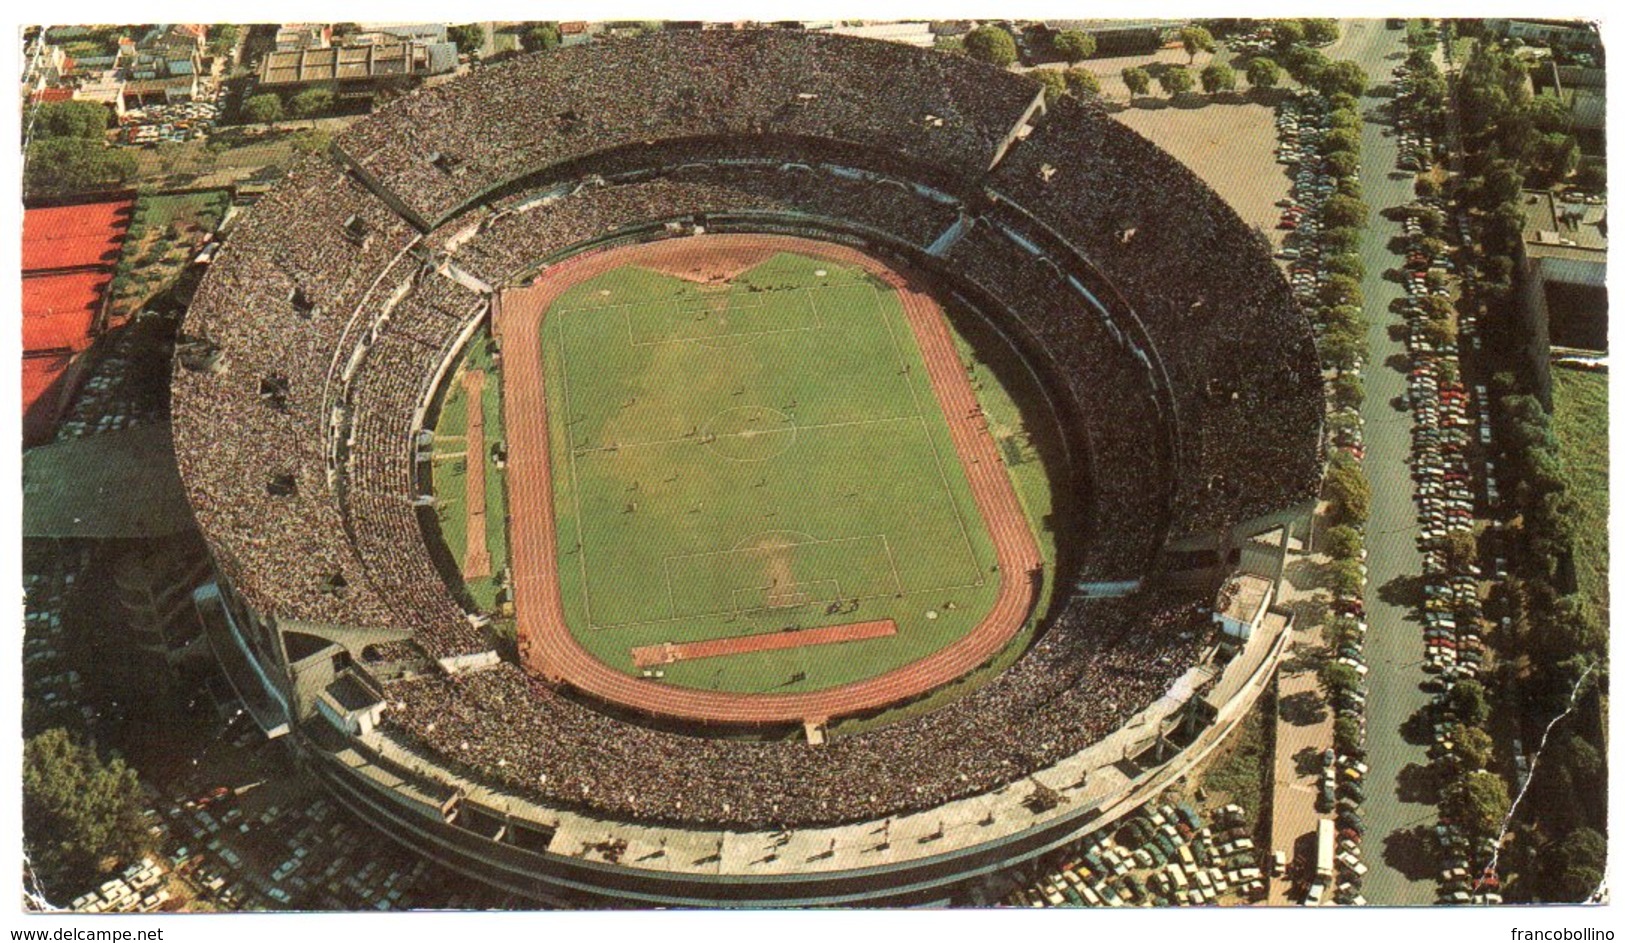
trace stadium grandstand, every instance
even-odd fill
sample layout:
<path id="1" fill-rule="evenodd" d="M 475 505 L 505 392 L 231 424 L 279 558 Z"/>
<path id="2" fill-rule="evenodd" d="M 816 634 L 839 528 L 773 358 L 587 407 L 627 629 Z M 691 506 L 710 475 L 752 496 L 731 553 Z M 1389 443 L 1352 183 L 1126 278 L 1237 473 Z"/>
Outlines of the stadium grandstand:
<path id="1" fill-rule="evenodd" d="M 1309 326 L 1252 230 L 1181 165 L 1095 108 L 1066 102 L 1047 108 L 1037 82 L 956 56 L 860 38 L 751 30 L 675 33 L 581 45 L 513 60 L 399 99 L 337 136 L 329 153 L 304 156 L 236 228 L 197 291 L 178 343 L 172 400 L 176 463 L 219 577 L 195 595 L 213 646 L 257 722 L 293 745 L 340 799 L 399 842 L 509 891 L 552 903 L 754 906 L 936 902 L 978 875 L 1033 857 L 1136 807 L 1210 751 L 1254 700 L 1285 642 L 1285 626 L 1252 632 L 1241 649 L 1214 636 L 1213 595 L 1246 544 L 1277 531 L 1280 550 L 1312 510 L 1321 471 L 1321 381 Z M 616 249 L 673 239 L 812 239 L 871 261 L 996 327 L 1040 381 L 1064 429 L 1066 465 L 1054 474 L 1079 506 L 1075 554 L 1024 576 L 1051 585 L 1056 600 L 1011 666 L 919 708 L 826 739 L 819 731 L 840 716 L 804 716 L 805 724 L 749 730 L 736 696 L 702 718 L 671 688 L 633 678 L 623 700 L 539 671 L 526 655 L 527 596 L 519 596 L 520 645 L 502 637 L 434 552 L 434 495 L 427 484 L 436 404 L 475 334 L 512 319 L 504 298 Z M 932 675 L 916 699 L 957 681 Z"/>

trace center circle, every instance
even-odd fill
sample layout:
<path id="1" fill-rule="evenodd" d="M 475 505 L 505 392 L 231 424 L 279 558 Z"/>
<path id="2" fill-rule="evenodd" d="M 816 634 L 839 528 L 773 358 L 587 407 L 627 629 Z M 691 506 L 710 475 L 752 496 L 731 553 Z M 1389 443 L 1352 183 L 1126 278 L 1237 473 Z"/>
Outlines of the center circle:
<path id="1" fill-rule="evenodd" d="M 728 408 L 712 416 L 701 430 L 702 440 L 706 446 L 724 458 L 732 461 L 757 462 L 769 460 L 783 454 L 796 442 L 798 428 L 792 415 L 773 407 L 755 405 Z"/>

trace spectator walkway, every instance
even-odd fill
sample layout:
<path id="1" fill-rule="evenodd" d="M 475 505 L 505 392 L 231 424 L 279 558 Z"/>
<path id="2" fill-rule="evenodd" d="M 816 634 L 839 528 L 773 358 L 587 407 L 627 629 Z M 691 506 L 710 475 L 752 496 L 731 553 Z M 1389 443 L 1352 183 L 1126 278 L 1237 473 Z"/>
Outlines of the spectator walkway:
<path id="1" fill-rule="evenodd" d="M 1293 867 L 1306 862 L 1313 868 L 1314 837 L 1321 815 L 1315 810 L 1320 761 L 1303 766 L 1307 773 L 1299 774 L 1297 755 L 1322 752 L 1332 745 L 1334 713 L 1321 689 L 1317 673 L 1302 656 L 1322 645 L 1321 626 L 1306 619 L 1293 634 L 1290 650 L 1276 677 L 1276 704 L 1270 851 L 1285 851 L 1289 861 L 1288 876 L 1272 879 L 1267 902 L 1269 906 L 1283 906 L 1302 902 L 1289 896 Z M 1295 586 L 1291 573 L 1281 586 L 1278 606 L 1313 611 L 1326 601 L 1327 595 L 1312 585 Z M 1299 558 L 1300 571 L 1329 562 L 1323 554 Z"/>

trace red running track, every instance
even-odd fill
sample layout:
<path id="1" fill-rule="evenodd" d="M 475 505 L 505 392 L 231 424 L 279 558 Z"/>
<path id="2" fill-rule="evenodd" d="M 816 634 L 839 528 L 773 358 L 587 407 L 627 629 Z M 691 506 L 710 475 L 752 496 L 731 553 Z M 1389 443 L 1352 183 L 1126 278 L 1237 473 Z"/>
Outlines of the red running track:
<path id="1" fill-rule="evenodd" d="M 936 301 L 892 268 L 852 248 L 794 237 L 718 234 L 580 254 L 549 269 L 534 287 L 504 291 L 494 310 L 494 330 L 501 339 L 505 373 L 504 417 L 508 442 L 511 544 L 519 652 L 525 667 L 552 683 L 567 685 L 602 700 L 656 716 L 708 723 L 758 725 L 824 720 L 871 711 L 948 684 L 991 659 L 1016 635 L 1035 602 L 1040 554 Z M 566 625 L 556 572 L 557 552 L 540 329 L 547 310 L 569 287 L 629 263 L 661 268 L 706 266 L 720 272 L 738 271 L 741 258 L 758 259 L 778 250 L 861 267 L 895 286 L 917 341 L 976 504 L 991 532 L 1000 585 L 992 610 L 975 628 L 939 651 L 883 675 L 810 693 L 756 694 L 705 691 L 632 677 L 601 663 L 576 640 Z"/>

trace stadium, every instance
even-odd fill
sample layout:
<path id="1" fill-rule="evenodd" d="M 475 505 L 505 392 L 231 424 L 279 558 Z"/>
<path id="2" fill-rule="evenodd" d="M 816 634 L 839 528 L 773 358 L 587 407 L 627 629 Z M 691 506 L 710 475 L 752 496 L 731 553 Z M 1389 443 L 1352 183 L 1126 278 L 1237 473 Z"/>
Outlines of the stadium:
<path id="1" fill-rule="evenodd" d="M 1259 237 L 1178 162 L 1094 108 L 1065 99 L 1047 107 L 1037 82 L 958 57 L 865 39 L 766 30 L 673 32 L 522 57 L 398 99 L 299 162 L 233 231 L 194 298 L 178 346 L 172 396 L 176 460 L 219 578 L 194 596 L 215 652 L 249 711 L 347 806 L 417 852 L 537 902 L 568 905 L 783 906 L 933 903 L 1135 808 L 1206 755 L 1253 702 L 1284 648 L 1287 626 L 1255 597 L 1246 630 L 1226 636 L 1218 616 L 1237 607 L 1221 587 L 1239 567 L 1279 578 L 1291 536 L 1307 524 L 1321 477 L 1322 380 L 1310 329 Z"/>

